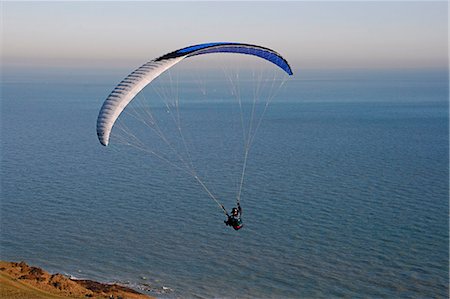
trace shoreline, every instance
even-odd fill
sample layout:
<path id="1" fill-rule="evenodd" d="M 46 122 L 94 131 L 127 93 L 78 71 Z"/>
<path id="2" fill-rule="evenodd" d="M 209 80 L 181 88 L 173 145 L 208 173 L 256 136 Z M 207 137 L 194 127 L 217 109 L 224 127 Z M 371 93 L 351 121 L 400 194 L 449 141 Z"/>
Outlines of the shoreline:
<path id="1" fill-rule="evenodd" d="M 149 299 L 154 297 L 141 293 L 131 288 L 121 285 L 115 283 L 111 284 L 98 282 L 92 280 L 80 279 L 75 279 L 59 273 L 51 274 L 41 268 L 30 266 L 24 262 L 16 262 L 0 261 L 0 299 L 5 298 L 11 299 L 28 298 L 42 299 L 45 298 L 80 298 L 141 299 Z"/>

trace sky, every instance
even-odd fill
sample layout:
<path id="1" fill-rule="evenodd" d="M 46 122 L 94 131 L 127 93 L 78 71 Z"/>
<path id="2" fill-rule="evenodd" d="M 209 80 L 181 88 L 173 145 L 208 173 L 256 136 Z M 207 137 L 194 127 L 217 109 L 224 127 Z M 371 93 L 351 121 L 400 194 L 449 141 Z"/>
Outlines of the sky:
<path id="1" fill-rule="evenodd" d="M 131 64 L 135 66 L 166 53 L 187 46 L 200 43 L 218 41 L 230 41 L 251 43 L 271 48 L 282 54 L 294 67 L 317 69 L 332 68 L 448 68 L 448 5 L 446 1 L 434 2 L 337 2 L 184 2 L 1 2 L 2 24 L 2 65 L 9 67 L 21 66 L 52 67 L 119 67 Z"/>

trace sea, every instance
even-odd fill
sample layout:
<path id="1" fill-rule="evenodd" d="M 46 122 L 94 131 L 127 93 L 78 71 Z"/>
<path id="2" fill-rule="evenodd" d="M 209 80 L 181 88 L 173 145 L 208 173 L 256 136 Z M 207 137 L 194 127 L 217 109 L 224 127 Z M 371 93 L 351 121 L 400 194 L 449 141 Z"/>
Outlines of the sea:
<path id="1" fill-rule="evenodd" d="M 92 68 L 35 68 L 19 67 L 4 68 L 1 85 L 1 180 L 0 259 L 11 261 L 21 261 L 72 277 L 122 284 L 159 298 L 449 298 L 449 78 L 447 69 L 412 69 L 390 70 L 334 69 L 294 70 L 295 75 L 282 82 L 276 79 L 277 93 L 261 99 L 258 83 L 235 76 L 221 81 L 213 75 L 190 81 L 177 77 L 176 100 L 155 100 L 152 109 L 145 103 L 123 113 L 113 129 L 110 145 L 102 146 L 97 139 L 96 120 L 102 103 L 117 83 L 129 73 L 130 69 L 98 70 Z M 226 217 L 220 206 L 229 211 L 240 198 L 244 228 L 236 231 L 224 224 Z M 158 127 L 134 128 L 137 123 L 143 123 L 141 116 L 150 114 L 150 120 L 161 117 Z M 162 89 L 146 87 L 140 98 L 151 102 Z M 165 77 L 159 85 L 169 84 L 174 93 L 172 77 Z M 132 131 L 144 134 L 138 138 Z"/>

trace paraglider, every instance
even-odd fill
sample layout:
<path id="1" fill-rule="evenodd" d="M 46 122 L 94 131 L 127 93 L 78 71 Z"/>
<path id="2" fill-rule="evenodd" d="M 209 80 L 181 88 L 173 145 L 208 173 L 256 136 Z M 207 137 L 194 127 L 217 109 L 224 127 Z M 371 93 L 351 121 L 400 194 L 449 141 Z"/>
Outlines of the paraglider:
<path id="1" fill-rule="evenodd" d="M 239 202 L 238 204 L 237 202 L 237 207 L 234 207 L 231 212 L 231 214 L 227 214 L 227 220 L 223 222 L 228 226 L 230 226 L 237 230 L 241 229 L 243 227 L 243 223 L 241 218 L 242 214 L 242 209 Z"/>
<path id="2" fill-rule="evenodd" d="M 252 55 L 268 61 L 277 66 L 290 76 L 293 73 L 287 61 L 279 54 L 271 49 L 251 44 L 228 42 L 212 42 L 186 47 L 169 53 L 148 62 L 135 70 L 119 83 L 108 96 L 101 107 L 97 120 L 97 133 L 98 139 L 103 146 L 108 146 L 110 139 L 112 128 L 121 114 L 130 102 L 148 85 L 155 79 L 181 61 L 189 57 L 213 53 L 228 53 Z M 245 160 L 242 169 L 242 175 L 240 181 L 240 187 L 237 198 L 237 206 L 230 216 L 224 207 L 210 191 L 194 170 L 189 172 L 219 206 L 228 217 L 226 223 L 236 229 L 242 228 L 242 223 L 240 217 L 242 210 L 239 203 L 249 147 L 252 140 L 249 140 L 245 153 Z"/>

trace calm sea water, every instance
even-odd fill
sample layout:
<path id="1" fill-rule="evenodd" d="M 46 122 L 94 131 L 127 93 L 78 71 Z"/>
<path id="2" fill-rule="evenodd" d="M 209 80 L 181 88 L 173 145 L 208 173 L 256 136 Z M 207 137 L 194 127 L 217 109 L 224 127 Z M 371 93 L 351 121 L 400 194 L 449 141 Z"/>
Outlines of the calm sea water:
<path id="1" fill-rule="evenodd" d="M 93 74 L 86 78 L 61 70 L 59 74 L 47 74 L 40 76 L 5 73 L 2 86 L 1 127 L 1 260 L 23 260 L 51 271 L 108 282 L 119 281 L 160 297 L 210 298 L 448 298 L 449 191 L 448 78 L 445 72 L 345 72 L 305 71 L 286 83 L 267 111 L 251 150 L 242 197 L 245 227 L 237 233 L 223 225 L 223 214 L 192 177 L 152 156 L 125 146 L 101 147 L 97 139 L 95 129 L 97 114 L 104 98 L 125 73 L 105 76 Z M 233 205 L 242 159 L 242 135 L 233 133 L 241 120 L 227 116 L 236 106 L 221 101 L 189 103 L 180 108 L 192 158 L 206 183 L 229 209 Z M 163 115 L 165 110 L 155 108 L 154 113 Z"/>

